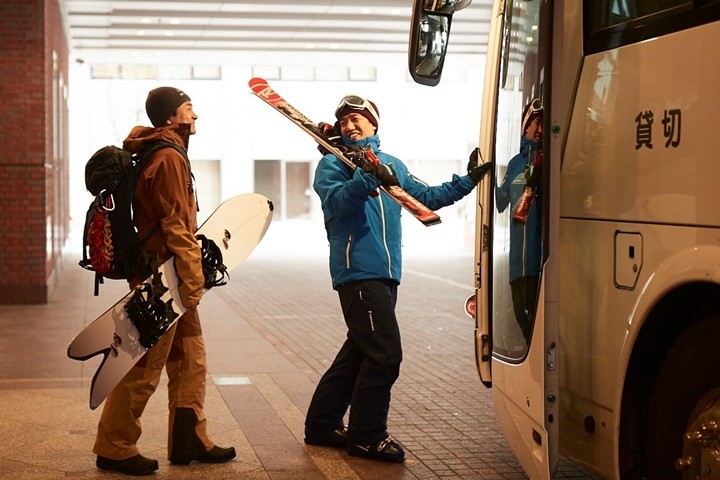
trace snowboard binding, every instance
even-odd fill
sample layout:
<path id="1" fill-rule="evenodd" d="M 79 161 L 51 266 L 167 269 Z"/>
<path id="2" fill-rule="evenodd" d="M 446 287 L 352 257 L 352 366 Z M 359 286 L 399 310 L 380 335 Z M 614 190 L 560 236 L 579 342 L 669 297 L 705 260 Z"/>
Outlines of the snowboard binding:
<path id="1" fill-rule="evenodd" d="M 221 250 L 213 240 L 209 239 L 204 235 L 197 235 L 196 238 L 201 242 L 202 264 L 204 279 L 204 286 L 207 290 L 213 287 L 226 285 L 227 281 L 225 277 L 229 278 L 229 274 L 226 267 L 223 263 L 223 258 Z M 226 232 L 226 236 L 230 234 Z"/>
<path id="2" fill-rule="evenodd" d="M 172 299 L 166 303 L 160 300 L 160 295 L 156 295 L 152 285 L 148 283 L 143 283 L 136 288 L 131 298 L 124 307 L 132 324 L 136 327 L 140 335 L 139 341 L 142 346 L 148 349 L 152 347 L 162 335 L 166 332 L 173 320 L 177 317 L 177 313 L 171 307 Z"/>

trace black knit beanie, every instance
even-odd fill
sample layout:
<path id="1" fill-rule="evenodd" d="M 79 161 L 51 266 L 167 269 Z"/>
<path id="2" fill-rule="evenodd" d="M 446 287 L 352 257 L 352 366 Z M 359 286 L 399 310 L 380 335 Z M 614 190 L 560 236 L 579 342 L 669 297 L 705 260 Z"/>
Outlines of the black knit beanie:
<path id="1" fill-rule="evenodd" d="M 164 126 L 167 120 L 177 109 L 181 105 L 186 102 L 191 101 L 190 97 L 182 91 L 176 88 L 164 86 L 156 88 L 150 91 L 147 97 L 146 104 L 146 112 L 153 126 L 158 127 Z"/>

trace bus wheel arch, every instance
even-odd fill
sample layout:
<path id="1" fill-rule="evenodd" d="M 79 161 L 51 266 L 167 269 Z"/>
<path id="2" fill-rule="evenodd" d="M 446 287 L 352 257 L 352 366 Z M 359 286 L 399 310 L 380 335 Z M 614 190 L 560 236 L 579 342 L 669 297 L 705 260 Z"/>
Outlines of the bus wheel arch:
<path id="1" fill-rule="evenodd" d="M 647 478 L 683 478 L 678 470 L 676 477 L 668 477 L 667 469 L 661 477 L 647 476 L 648 469 L 658 469 L 649 465 L 658 458 L 657 442 L 649 440 L 665 428 L 659 422 L 663 415 L 673 415 L 673 410 L 660 413 L 665 395 L 679 395 L 683 392 L 667 393 L 668 375 L 673 375 L 670 364 L 675 362 L 683 349 L 687 350 L 694 340 L 686 340 L 698 336 L 697 331 L 707 332 L 704 350 L 720 350 L 720 305 L 714 300 L 720 297 L 720 285 L 706 282 L 698 282 L 680 286 L 660 300 L 647 317 L 633 347 L 624 384 L 620 416 L 619 461 L 621 478 L 628 480 Z M 666 466 L 673 464 L 671 472 L 675 472 L 674 461 L 683 456 L 681 445 L 675 441 L 672 455 L 677 457 L 662 463 Z M 686 411 L 682 426 L 683 432 L 678 434 L 680 443 L 692 413 Z M 714 348 L 709 348 L 712 343 L 712 332 L 716 332 Z M 693 365 L 684 365 L 679 371 L 691 369 Z M 692 408 L 701 401 L 697 398 Z M 720 352 L 715 358 L 720 362 Z M 708 330 L 707 325 L 714 326 Z"/>

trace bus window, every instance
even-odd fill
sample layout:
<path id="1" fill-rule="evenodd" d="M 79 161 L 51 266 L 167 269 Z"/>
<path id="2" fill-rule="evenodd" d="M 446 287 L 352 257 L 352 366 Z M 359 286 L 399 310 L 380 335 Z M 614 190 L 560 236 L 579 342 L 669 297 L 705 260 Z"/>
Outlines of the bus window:
<path id="1" fill-rule="evenodd" d="M 668 11 L 683 6 L 691 6 L 693 2 L 689 0 L 609 0 L 600 1 L 594 0 L 585 2 L 588 9 L 590 31 L 596 31 L 607 27 L 624 23 Z"/>
<path id="2" fill-rule="evenodd" d="M 512 35 L 506 35 L 501 56 L 502 87 L 498 95 L 495 157 L 498 167 L 495 201 L 493 248 L 493 310 L 492 317 L 493 339 L 493 353 L 510 361 L 519 361 L 526 355 L 534 321 L 542 261 L 541 183 L 543 110 L 541 98 L 542 74 L 538 59 L 538 30 L 540 1 L 525 1 L 514 5 L 508 0 L 505 10 L 505 29 L 514 31 Z"/>
<path id="3" fill-rule="evenodd" d="M 691 7 L 693 2 L 690 0 L 667 0 L 661 1 L 651 0 L 608 0 L 600 1 L 594 0 L 585 3 L 588 8 L 588 26 L 592 32 L 623 23 L 668 11 L 684 6 Z"/>
<path id="4" fill-rule="evenodd" d="M 585 0 L 583 4 L 585 13 L 584 18 L 585 35 L 584 42 L 584 53 L 588 55 L 605 51 L 681 31 L 718 20 L 718 8 L 720 0 Z"/>

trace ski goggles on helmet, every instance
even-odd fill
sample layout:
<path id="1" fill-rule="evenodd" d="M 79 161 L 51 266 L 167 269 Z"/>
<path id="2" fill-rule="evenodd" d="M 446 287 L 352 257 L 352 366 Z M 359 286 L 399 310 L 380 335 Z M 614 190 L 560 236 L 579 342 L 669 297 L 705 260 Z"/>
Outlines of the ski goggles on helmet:
<path id="1" fill-rule="evenodd" d="M 522 124 L 523 128 L 527 128 L 528 123 L 533 116 L 542 115 L 543 111 L 543 107 L 542 103 L 540 99 L 536 98 L 530 103 L 526 113 L 525 113 Z"/>
<path id="2" fill-rule="evenodd" d="M 346 95 L 340 102 L 335 111 L 336 118 L 346 107 L 352 110 L 367 110 L 374 118 L 377 124 L 379 121 L 379 115 L 376 109 L 371 102 L 356 95 Z"/>

